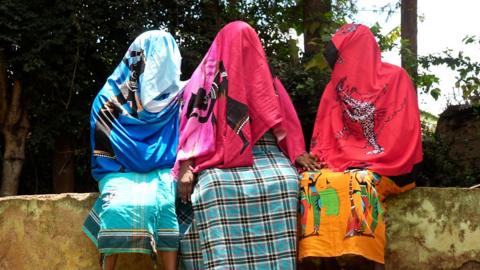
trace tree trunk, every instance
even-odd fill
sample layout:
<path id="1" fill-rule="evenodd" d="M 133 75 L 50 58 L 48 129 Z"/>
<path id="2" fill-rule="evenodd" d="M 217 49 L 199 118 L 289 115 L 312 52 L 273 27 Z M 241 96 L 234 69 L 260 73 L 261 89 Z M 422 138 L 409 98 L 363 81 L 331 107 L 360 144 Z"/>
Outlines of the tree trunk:
<path id="1" fill-rule="evenodd" d="M 303 59 L 305 63 L 310 63 L 310 61 L 322 60 L 324 56 L 317 55 L 323 51 L 325 43 L 322 39 L 322 35 L 331 35 L 330 30 L 333 23 L 328 15 L 332 10 L 332 0 L 303 0 L 303 23 L 304 45 L 304 50 Z M 307 92 L 300 97 L 296 97 L 296 106 L 303 106 L 308 103 L 313 104 L 311 108 L 317 108 L 318 101 L 323 94 L 325 85 L 316 82 L 315 85 Z M 306 138 L 306 146 L 308 150 L 310 146 L 310 136 L 313 131 L 313 119 L 315 119 L 316 111 L 315 109 L 303 109 L 298 111 L 300 119 L 307 119 L 301 123 L 304 133 L 309 135 Z M 320 69 L 314 69 L 312 70 L 318 72 Z M 314 59 L 314 57 L 319 57 L 319 59 Z M 317 72 L 315 76 L 320 76 Z"/>
<path id="2" fill-rule="evenodd" d="M 417 0 L 401 0 L 401 36 L 402 40 L 407 41 L 407 43 L 402 42 L 401 64 L 403 68 L 407 70 L 410 75 L 416 77 L 417 73 Z"/>
<path id="3" fill-rule="evenodd" d="M 65 135 L 58 136 L 55 141 L 55 146 L 53 160 L 53 188 L 55 193 L 74 192 L 75 176 L 74 149 L 73 145 L 73 141 L 70 135 L 63 134 Z"/>
<path id="4" fill-rule="evenodd" d="M 4 49 L 0 47 L 0 129 L 3 127 L 8 109 L 8 103 L 7 101 L 8 97 L 7 93 L 8 83 L 6 65 L 5 57 L 4 53 Z"/>
<path id="5" fill-rule="evenodd" d="M 25 145 L 30 126 L 27 112 L 24 109 L 21 102 L 22 88 L 21 84 L 19 80 L 14 80 L 13 89 L 10 102 L 6 102 L 8 109 L 7 109 L 3 119 L 0 119 L 1 129 L 4 140 L 5 148 L 3 158 L 3 165 L 2 180 L 0 192 L 0 196 L 11 196 L 17 194 L 22 169 L 25 158 Z M 6 86 L 0 86 L 0 88 L 7 89 L 8 85 Z M 8 97 L 8 94 L 3 97 Z"/>
<path id="6" fill-rule="evenodd" d="M 220 12 L 220 1 L 216 0 L 210 0 L 205 2 L 205 11 L 208 17 L 211 18 L 211 19 L 215 26 L 216 31 L 220 30 L 221 21 Z"/>
<path id="7" fill-rule="evenodd" d="M 304 38 L 304 42 L 305 56 L 310 57 L 315 54 L 320 52 L 323 45 L 318 42 L 320 41 L 314 41 L 315 38 L 319 39 L 321 37 L 322 31 L 327 26 L 331 23 L 325 15 L 331 11 L 331 0 L 303 0 L 303 12 Z"/>

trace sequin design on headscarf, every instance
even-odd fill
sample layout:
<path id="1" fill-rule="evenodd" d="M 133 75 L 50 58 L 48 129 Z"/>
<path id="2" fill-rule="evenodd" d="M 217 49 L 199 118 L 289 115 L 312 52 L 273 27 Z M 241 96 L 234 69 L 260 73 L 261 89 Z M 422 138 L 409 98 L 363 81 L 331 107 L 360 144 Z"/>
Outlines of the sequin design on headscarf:
<path id="1" fill-rule="evenodd" d="M 323 92 L 317 113 L 312 140 L 311 153 L 324 161 L 332 171 L 343 171 L 350 167 L 367 168 L 380 174 L 392 176 L 405 174 L 411 172 L 413 166 L 422 160 L 421 135 L 417 96 L 413 84 L 406 71 L 399 67 L 382 61 L 380 48 L 371 30 L 366 26 L 359 24 L 347 24 L 342 27 L 333 35 L 331 42 L 334 47 L 330 51 L 337 52 L 338 57 L 334 63 L 330 81 Z"/>
<path id="2" fill-rule="evenodd" d="M 373 149 L 365 154 L 370 155 L 379 154 L 384 152 L 384 148 L 380 146 L 377 140 L 377 136 L 375 133 L 375 118 L 377 110 L 373 102 L 369 102 L 356 99 L 351 94 L 357 90 L 353 87 L 351 88 L 343 86 L 346 80 L 346 76 L 338 82 L 336 89 L 338 97 L 341 102 L 341 107 L 343 111 L 344 115 L 343 119 L 349 121 L 360 124 L 363 132 L 363 135 Z M 344 128 L 337 134 L 337 138 L 342 138 L 347 131 L 348 133 L 348 124 L 344 123 Z"/>
<path id="3" fill-rule="evenodd" d="M 351 23 L 353 24 L 348 24 L 341 27 L 336 30 L 336 33 L 343 34 L 347 34 L 356 31 L 357 27 L 358 29 L 359 24 L 357 24 Z"/>

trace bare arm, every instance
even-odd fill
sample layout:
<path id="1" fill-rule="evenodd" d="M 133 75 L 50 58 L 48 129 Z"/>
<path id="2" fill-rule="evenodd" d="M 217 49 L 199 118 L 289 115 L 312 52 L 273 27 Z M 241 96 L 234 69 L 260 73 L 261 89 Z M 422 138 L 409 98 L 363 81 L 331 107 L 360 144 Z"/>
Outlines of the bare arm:
<path id="1" fill-rule="evenodd" d="M 194 160 L 186 160 L 180 162 L 179 180 L 177 184 L 177 188 L 180 198 L 183 203 L 186 203 L 191 201 L 191 196 L 193 189 L 193 184 L 195 180 L 196 176 L 193 171 Z"/>

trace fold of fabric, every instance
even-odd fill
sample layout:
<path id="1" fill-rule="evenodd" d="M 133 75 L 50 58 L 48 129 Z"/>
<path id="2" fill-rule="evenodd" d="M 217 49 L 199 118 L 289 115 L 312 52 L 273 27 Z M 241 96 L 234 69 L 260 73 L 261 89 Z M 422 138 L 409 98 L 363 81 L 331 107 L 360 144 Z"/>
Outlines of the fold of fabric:
<path id="1" fill-rule="evenodd" d="M 92 162 L 92 173 L 95 179 L 99 180 L 108 173 L 115 172 L 147 172 L 155 169 L 172 167 L 175 160 L 178 140 L 179 96 L 185 82 L 180 82 L 180 71 L 181 57 L 175 41 L 170 34 L 159 30 L 145 32 L 137 37 L 131 45 L 120 63 L 109 77 L 93 102 L 90 121 L 91 128 Z"/>
<path id="2" fill-rule="evenodd" d="M 180 123 L 180 135 L 177 161 L 195 159 L 195 172 L 208 168 L 230 168 L 242 166 L 251 166 L 253 162 L 252 147 L 262 136 L 267 130 L 272 129 L 281 143 L 282 149 L 291 160 L 304 151 L 304 143 L 301 127 L 288 95 L 279 81 L 274 83 L 261 42 L 253 29 L 246 23 L 238 21 L 227 24 L 219 33 L 202 61 L 193 74 L 183 93 L 183 106 Z M 178 172 L 178 161 L 173 172 Z M 301 143 L 293 144 L 293 139 Z M 287 107 L 289 111 L 282 111 Z"/>
<path id="3" fill-rule="evenodd" d="M 295 158 L 304 153 L 306 148 L 304 138 L 302 127 L 294 106 L 286 90 L 281 82 L 278 78 L 274 78 L 274 86 L 279 99 L 283 121 L 272 129 L 278 141 L 280 149 L 284 152 L 293 164 L 295 164 Z"/>
<path id="4" fill-rule="evenodd" d="M 319 105 L 312 140 L 311 152 L 321 158 L 333 171 L 343 171 L 348 168 L 367 168 L 382 175 L 395 176 L 411 172 L 413 166 L 422 160 L 422 153 L 420 119 L 416 91 L 407 73 L 401 68 L 381 61 L 380 49 L 371 31 L 365 26 L 358 24 L 346 24 L 333 35 L 332 42 L 326 51 L 328 61 L 334 65 L 330 81 L 326 87 Z"/>

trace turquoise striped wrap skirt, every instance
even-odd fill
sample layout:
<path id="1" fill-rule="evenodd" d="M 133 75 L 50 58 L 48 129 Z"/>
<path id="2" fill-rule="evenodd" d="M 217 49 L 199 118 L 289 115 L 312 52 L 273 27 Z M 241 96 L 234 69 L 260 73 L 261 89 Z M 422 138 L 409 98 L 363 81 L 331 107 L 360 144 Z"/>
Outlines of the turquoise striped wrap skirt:
<path id="1" fill-rule="evenodd" d="M 177 251 L 179 244 L 179 229 L 175 211 L 176 183 L 170 173 L 170 169 L 161 169 L 145 173 L 125 172 L 108 174 L 99 181 L 100 194 L 84 223 L 83 230 L 96 246 L 101 254 L 108 255 L 118 253 L 140 253 L 151 254 L 160 251 Z"/>

